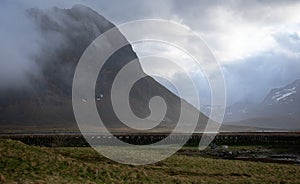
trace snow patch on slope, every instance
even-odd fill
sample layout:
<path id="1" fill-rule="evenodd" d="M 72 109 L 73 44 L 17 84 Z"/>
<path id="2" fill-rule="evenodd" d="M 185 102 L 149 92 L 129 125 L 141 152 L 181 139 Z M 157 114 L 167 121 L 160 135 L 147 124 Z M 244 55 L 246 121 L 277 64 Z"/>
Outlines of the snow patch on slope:
<path id="1" fill-rule="evenodd" d="M 281 100 L 285 100 L 285 98 L 291 95 L 296 93 L 296 87 L 294 87 L 290 89 L 285 89 L 281 91 L 275 93 L 275 94 L 272 98 L 272 100 L 275 100 L 276 98 L 276 102 L 279 102 Z"/>

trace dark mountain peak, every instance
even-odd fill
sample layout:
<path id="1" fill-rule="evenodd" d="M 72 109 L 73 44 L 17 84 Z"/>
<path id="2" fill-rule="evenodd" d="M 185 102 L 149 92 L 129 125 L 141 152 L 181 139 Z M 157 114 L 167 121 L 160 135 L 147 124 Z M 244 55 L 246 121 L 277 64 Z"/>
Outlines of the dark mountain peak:
<path id="1" fill-rule="evenodd" d="M 42 66 L 42 76 L 39 80 L 43 80 L 40 85 L 49 85 L 51 86 L 60 93 L 70 95 L 74 71 L 81 56 L 90 43 L 103 33 L 108 30 L 114 27 L 114 24 L 113 24 L 98 13 L 90 8 L 80 5 L 76 5 L 69 9 L 63 9 L 55 7 L 43 10 L 39 9 L 32 9 L 28 10 L 29 14 L 40 31 L 43 41 L 40 48 L 41 52 L 36 57 L 36 62 Z M 123 54 L 131 57 L 132 58 L 137 58 L 130 45 L 129 44 L 126 52 L 124 48 Z M 127 62 L 123 60 L 115 60 L 112 65 L 115 65 L 107 70 L 112 70 L 117 65 L 122 65 Z"/>
<path id="2" fill-rule="evenodd" d="M 103 16 L 102 16 L 92 9 L 88 7 L 81 4 L 75 4 L 75 6 L 74 4 L 70 10 L 71 11 L 75 12 L 79 14 L 83 14 L 81 13 L 87 14 L 87 13 L 92 16 L 100 16 L 104 18 Z"/>
<path id="3" fill-rule="evenodd" d="M 74 116 L 72 110 L 71 98 L 73 77 L 78 61 L 85 50 L 91 42 L 103 33 L 114 26 L 113 24 L 95 11 L 87 7 L 81 5 L 77 5 L 69 9 L 63 9 L 55 7 L 47 9 L 36 9 L 34 8 L 26 10 L 28 15 L 36 26 L 41 35 L 40 52 L 32 57 L 39 66 L 40 75 L 30 79 L 33 87 L 29 92 L 23 89 L 11 90 L 5 91 L 5 95 L 1 93 L 0 104 L 0 109 L 1 117 L 0 121 L 44 123 L 48 122 L 57 123 L 74 123 Z M 118 53 L 114 54 L 108 62 L 110 65 L 105 67 L 100 78 L 101 82 L 97 86 L 104 91 L 107 87 L 106 83 L 109 83 L 113 78 L 114 72 L 136 57 L 134 52 L 128 42 L 128 46 L 120 49 Z M 110 74 L 106 74 L 105 71 L 110 71 Z"/>
<path id="4" fill-rule="evenodd" d="M 76 5 L 69 9 L 52 8 L 43 10 L 37 9 L 29 9 L 28 13 L 40 32 L 43 41 L 40 46 L 41 52 L 34 57 L 41 67 L 41 74 L 38 78 L 32 79 L 33 87 L 31 92 L 25 93 L 20 89 L 17 94 L 9 90 L 6 94 L 17 101 L 8 100 L 2 101 L 0 97 L 0 112 L 1 114 L 0 123 L 15 122 L 20 124 L 45 125 L 48 123 L 53 126 L 62 126 L 67 128 L 76 124 L 74 117 L 72 105 L 72 85 L 74 73 L 78 62 L 85 49 L 100 35 L 114 26 L 113 24 L 95 11 L 82 5 Z M 114 112 L 111 101 L 111 90 L 114 79 L 120 70 L 127 64 L 133 60 L 137 59 L 137 56 L 129 43 L 110 56 L 99 73 L 96 85 L 96 95 L 98 112 L 107 127 L 122 128 L 128 128 L 117 117 Z M 157 130 L 171 130 L 175 127 L 180 115 L 181 102 L 179 97 L 175 95 L 150 77 L 145 75 L 145 77 L 137 82 L 131 90 L 129 99 L 133 112 L 140 117 L 146 117 L 150 114 L 149 105 L 149 100 L 155 96 L 161 96 L 165 101 L 168 107 L 164 120 L 159 126 L 154 128 Z M 199 118 L 198 131 L 203 130 L 207 122 L 207 117 L 200 113 Z M 182 102 L 183 108 L 192 113 L 199 113 L 199 111 L 185 101 Z M 144 74 L 139 62 L 135 62 L 135 72 Z M 118 32 L 119 36 L 123 36 L 121 32 Z M 109 40 L 104 44 L 110 44 Z"/>
<path id="5" fill-rule="evenodd" d="M 45 32 L 53 31 L 58 32 L 67 36 L 71 33 L 70 37 L 74 36 L 73 34 L 77 33 L 77 36 L 86 36 L 79 41 L 82 41 L 87 38 L 95 37 L 113 27 L 115 26 L 113 24 L 101 15 L 95 11 L 89 8 L 82 5 L 76 5 L 69 9 L 61 9 L 56 7 L 44 10 L 36 9 L 29 9 L 28 12 L 35 20 L 39 25 L 40 29 Z"/>

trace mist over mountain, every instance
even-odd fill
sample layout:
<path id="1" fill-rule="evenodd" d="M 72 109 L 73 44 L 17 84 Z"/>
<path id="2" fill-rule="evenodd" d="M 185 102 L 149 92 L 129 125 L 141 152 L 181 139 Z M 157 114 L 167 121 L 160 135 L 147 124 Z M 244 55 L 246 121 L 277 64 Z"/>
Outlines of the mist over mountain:
<path id="1" fill-rule="evenodd" d="M 89 44 L 101 34 L 114 26 L 113 24 L 93 10 L 81 5 L 76 5 L 69 9 L 52 8 L 43 10 L 39 9 L 28 9 L 27 14 L 30 18 L 36 27 L 37 31 L 44 38 L 40 43 L 39 52 L 33 56 L 34 62 L 39 69 L 38 75 L 28 75 L 29 88 L 6 88 L 2 87 L 0 91 L 0 121 L 1 125 L 41 126 L 76 127 L 76 123 L 74 118 L 71 100 L 73 75 L 77 64 L 82 54 Z M 132 60 L 137 58 L 129 42 L 128 45 L 115 52 L 107 61 L 99 74 L 96 86 L 96 99 L 98 111 L 101 118 L 107 127 L 116 128 L 127 128 L 114 114 L 111 102 L 110 92 L 113 80 L 122 67 Z M 130 103 L 134 113 L 141 118 L 148 116 L 150 112 L 148 105 L 150 99 L 154 96 L 161 96 L 165 101 L 168 107 L 166 115 L 162 123 L 153 130 L 164 129 L 172 130 L 176 124 L 180 114 L 180 98 L 175 95 L 160 84 L 150 77 L 145 77 L 136 83 L 130 93 Z M 203 129 L 207 122 L 207 117 L 200 112 L 198 124 L 198 129 Z M 183 100 L 183 106 L 191 112 L 198 112 L 198 110 Z M 136 72 L 144 73 L 139 63 L 135 63 Z"/>

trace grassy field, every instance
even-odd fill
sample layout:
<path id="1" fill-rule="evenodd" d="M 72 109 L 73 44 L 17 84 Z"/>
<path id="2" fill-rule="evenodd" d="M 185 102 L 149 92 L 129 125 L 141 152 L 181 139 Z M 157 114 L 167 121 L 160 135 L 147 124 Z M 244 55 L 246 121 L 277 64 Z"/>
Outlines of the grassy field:
<path id="1" fill-rule="evenodd" d="M 144 166 L 138 166 L 122 165 L 109 160 L 101 156 L 90 148 L 50 148 L 29 146 L 17 141 L 7 140 L 0 139 L 0 183 L 97 183 L 300 183 L 300 166 L 281 164 L 266 163 L 217 159 L 205 158 L 198 156 L 175 155 L 166 160 L 155 164 Z"/>

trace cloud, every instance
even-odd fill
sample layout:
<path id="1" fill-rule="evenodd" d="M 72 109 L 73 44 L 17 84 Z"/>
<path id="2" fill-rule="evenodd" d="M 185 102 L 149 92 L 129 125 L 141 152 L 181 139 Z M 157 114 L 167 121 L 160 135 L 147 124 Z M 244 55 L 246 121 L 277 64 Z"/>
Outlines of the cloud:
<path id="1" fill-rule="evenodd" d="M 33 59 L 33 55 L 38 52 L 39 48 L 38 41 L 38 33 L 35 28 L 36 28 L 27 16 L 25 10 L 21 4 L 16 5 L 8 1 L 1 2 L 0 11 L 0 20 L 1 24 L 0 31 L 0 41 L 1 39 L 0 52 L 1 59 L 0 66 L 0 87 L 6 86 L 5 87 L 24 86 L 28 85 L 28 81 L 26 80 L 28 75 L 34 75 L 38 72 L 37 70 L 37 66 Z"/>
<path id="2" fill-rule="evenodd" d="M 223 66 L 228 92 L 228 103 L 231 104 L 240 101 L 249 101 L 260 102 L 271 89 L 285 85 L 296 79 L 300 78 L 299 71 L 299 31 L 300 15 L 298 12 L 300 8 L 300 3 L 293 1 L 252 1 L 212 2 L 189 1 L 189 3 L 178 1 L 172 1 L 172 8 L 168 8 L 169 13 L 164 13 L 162 17 L 173 20 L 176 19 L 198 33 L 203 38 L 213 51 Z M 194 74 L 194 80 L 201 80 L 201 72 Z M 152 46 L 147 49 L 157 52 L 165 53 L 165 51 L 157 51 Z M 178 59 L 178 53 L 168 51 Z M 173 79 L 178 80 L 180 75 Z M 188 44 L 194 45 L 192 41 Z M 182 58 L 181 62 L 186 62 Z M 169 55 L 168 58 L 174 58 Z M 205 84 L 202 88 L 206 88 Z"/>
<path id="3" fill-rule="evenodd" d="M 298 11 L 300 7 L 300 2 L 278 1 L 274 2 L 254 1 L 234 1 L 228 2 L 206 3 L 192 1 L 192 3 L 186 3 L 186 5 L 179 3 L 177 8 L 174 10 L 181 19 L 183 23 L 187 25 L 200 34 L 214 51 L 215 53 L 222 62 L 229 62 L 255 55 L 260 52 L 264 52 L 276 48 L 276 42 L 273 37 L 274 34 L 286 29 L 300 20 L 300 15 Z"/>
<path id="4" fill-rule="evenodd" d="M 241 60 L 234 63 L 230 63 L 224 64 L 224 73 L 228 92 L 227 92 L 230 104 L 238 101 L 242 101 L 261 102 L 265 96 L 269 93 L 271 89 L 284 86 L 288 84 L 296 79 L 300 78 L 299 70 L 300 66 L 299 57 L 290 57 L 282 53 L 271 52 L 265 52 L 253 57 Z"/>
<path id="5" fill-rule="evenodd" d="M 288 55 L 292 55 L 294 54 L 299 55 L 300 53 L 300 38 L 298 33 L 296 32 L 281 32 L 275 35 L 274 36 L 274 37 L 280 47 L 281 50 L 284 50 Z"/>
<path id="6" fill-rule="evenodd" d="M 8 88 L 30 88 L 35 84 L 31 84 L 31 77 L 41 78 L 41 67 L 44 63 L 37 59 L 42 53 L 46 49 L 48 53 L 59 45 L 65 44 L 61 36 L 54 32 L 48 32 L 48 34 L 42 34 L 37 24 L 33 21 L 33 17 L 29 16 L 28 9 L 35 8 L 47 9 L 51 7 L 56 6 L 64 8 L 73 6 L 73 4 L 76 4 L 75 1 L 46 1 L 30 0 L 26 1 L 18 0 L 4 0 L 0 2 L 0 41 L 1 39 L 0 48 L 0 54 L 1 58 L 0 67 L 0 90 L 5 90 Z M 55 19 L 55 16 L 50 18 Z"/>

